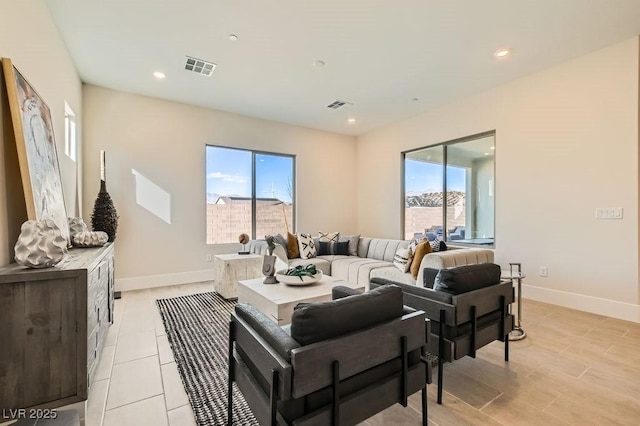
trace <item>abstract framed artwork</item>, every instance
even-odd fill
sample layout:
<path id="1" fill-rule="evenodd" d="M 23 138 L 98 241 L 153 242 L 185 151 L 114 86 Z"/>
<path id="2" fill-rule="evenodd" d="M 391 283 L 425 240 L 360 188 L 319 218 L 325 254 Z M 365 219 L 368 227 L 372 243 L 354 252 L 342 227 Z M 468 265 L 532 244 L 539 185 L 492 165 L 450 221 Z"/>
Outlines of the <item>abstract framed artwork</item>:
<path id="1" fill-rule="evenodd" d="M 10 112 L 13 126 L 28 219 L 33 220 L 52 219 L 60 229 L 69 246 L 71 244 L 63 192 L 50 109 L 31 85 L 13 65 L 9 58 L 2 58 L 2 63 Z"/>

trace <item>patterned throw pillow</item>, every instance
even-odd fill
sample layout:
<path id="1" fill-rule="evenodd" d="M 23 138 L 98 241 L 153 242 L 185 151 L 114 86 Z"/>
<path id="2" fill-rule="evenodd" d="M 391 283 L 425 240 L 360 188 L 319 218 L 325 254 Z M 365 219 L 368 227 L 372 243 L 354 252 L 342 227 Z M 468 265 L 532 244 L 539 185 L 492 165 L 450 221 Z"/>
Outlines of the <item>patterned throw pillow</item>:
<path id="1" fill-rule="evenodd" d="M 399 248 L 395 254 L 393 261 L 394 265 L 400 270 L 405 273 L 409 271 L 410 266 L 412 257 L 412 253 L 410 252 L 408 248 Z"/>
<path id="2" fill-rule="evenodd" d="M 308 259 L 316 257 L 317 253 L 315 244 L 314 239 L 310 234 L 306 234 L 300 233 L 302 234 L 297 234 L 298 240 L 298 244 L 300 256 L 303 259 Z"/>
<path id="3" fill-rule="evenodd" d="M 447 248 L 446 244 L 442 241 L 436 239 L 436 240 L 430 242 L 430 244 L 432 248 L 432 252 L 446 251 L 448 249 Z"/>
<path id="4" fill-rule="evenodd" d="M 320 242 L 330 242 L 328 243 L 334 242 L 338 242 L 339 240 L 340 233 L 338 232 L 327 233 L 319 232 L 318 238 Z"/>
<path id="5" fill-rule="evenodd" d="M 428 242 L 428 239 L 426 238 L 421 238 L 419 239 L 413 239 L 410 243 L 408 247 L 409 250 L 411 254 L 414 254 L 416 250 L 417 245 L 424 242 Z"/>

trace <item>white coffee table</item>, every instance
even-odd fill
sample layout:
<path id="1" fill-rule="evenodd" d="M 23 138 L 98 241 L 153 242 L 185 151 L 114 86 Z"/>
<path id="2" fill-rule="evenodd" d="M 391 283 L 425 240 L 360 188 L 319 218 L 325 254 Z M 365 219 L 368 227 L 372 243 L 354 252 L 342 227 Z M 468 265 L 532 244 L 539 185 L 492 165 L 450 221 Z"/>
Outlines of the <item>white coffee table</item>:
<path id="1" fill-rule="evenodd" d="M 290 324 L 294 308 L 298 303 L 331 300 L 331 289 L 335 286 L 341 285 L 355 289 L 365 290 L 363 286 L 356 285 L 325 275 L 319 282 L 305 286 L 291 286 L 280 283 L 274 284 L 263 284 L 263 278 L 238 281 L 238 302 L 251 304 L 279 325 Z"/>
<path id="2" fill-rule="evenodd" d="M 237 298 L 237 284 L 239 280 L 254 278 L 262 276 L 262 270 L 263 256 L 254 254 L 239 255 L 240 254 L 220 254 L 214 256 L 214 288 L 216 292 L 226 299 Z"/>

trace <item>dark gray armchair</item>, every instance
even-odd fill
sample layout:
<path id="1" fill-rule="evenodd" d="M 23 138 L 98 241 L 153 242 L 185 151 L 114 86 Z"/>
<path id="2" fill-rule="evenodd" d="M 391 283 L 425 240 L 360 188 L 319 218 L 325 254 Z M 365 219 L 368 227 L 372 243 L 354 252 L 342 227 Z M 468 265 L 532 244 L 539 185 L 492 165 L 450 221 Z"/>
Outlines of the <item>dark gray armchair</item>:
<path id="1" fill-rule="evenodd" d="M 289 333 L 250 305 L 242 304 L 237 305 L 230 321 L 228 423 L 232 421 L 232 383 L 236 382 L 258 422 L 263 425 L 354 425 L 398 402 L 406 406 L 408 396 L 421 389 L 423 405 L 423 424 L 427 425 L 426 392 L 428 365 L 424 358 L 427 327 L 424 312 L 403 309 L 402 291 L 395 285 L 361 294 L 349 296 L 326 302 L 300 304 L 295 308 Z"/>
<path id="2" fill-rule="evenodd" d="M 486 263 L 439 270 L 424 268 L 424 286 L 402 284 L 379 278 L 371 279 L 371 289 L 380 288 L 387 285 L 397 285 L 402 289 L 404 296 L 404 304 L 418 310 L 422 310 L 431 321 L 431 335 L 427 343 L 428 352 L 438 356 L 438 403 L 442 404 L 443 368 L 444 362 L 452 362 L 465 356 L 476 357 L 476 350 L 496 340 L 504 342 L 504 351 L 505 361 L 509 360 L 508 333 L 513 330 L 514 320 L 508 309 L 514 298 L 512 281 L 500 281 L 500 268 L 497 264 Z"/>

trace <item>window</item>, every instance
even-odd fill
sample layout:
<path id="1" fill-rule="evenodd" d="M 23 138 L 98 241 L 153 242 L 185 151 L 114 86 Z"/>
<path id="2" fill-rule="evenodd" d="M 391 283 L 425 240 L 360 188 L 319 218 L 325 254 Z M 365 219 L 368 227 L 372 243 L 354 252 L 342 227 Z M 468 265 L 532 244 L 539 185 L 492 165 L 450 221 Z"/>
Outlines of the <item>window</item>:
<path id="1" fill-rule="evenodd" d="M 65 154 L 74 161 L 76 161 L 77 155 L 77 144 L 76 121 L 76 117 L 73 111 L 65 101 Z"/>
<path id="2" fill-rule="evenodd" d="M 494 232 L 495 132 L 490 132 L 403 153 L 404 193 L 404 236 L 407 240 L 424 233 L 430 240 L 435 238 L 448 242 L 494 246 L 495 242 Z"/>
<path id="3" fill-rule="evenodd" d="M 280 233 L 286 235 L 287 231 L 294 232 L 295 180 L 295 157 L 290 155 L 267 153 L 241 149 L 212 146 L 206 146 L 207 236 L 207 244 L 234 243 L 238 242 L 238 234 L 247 233 L 253 239 L 260 239 L 267 235 Z"/>

